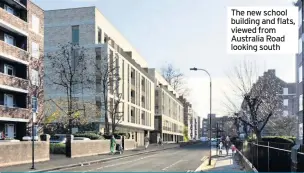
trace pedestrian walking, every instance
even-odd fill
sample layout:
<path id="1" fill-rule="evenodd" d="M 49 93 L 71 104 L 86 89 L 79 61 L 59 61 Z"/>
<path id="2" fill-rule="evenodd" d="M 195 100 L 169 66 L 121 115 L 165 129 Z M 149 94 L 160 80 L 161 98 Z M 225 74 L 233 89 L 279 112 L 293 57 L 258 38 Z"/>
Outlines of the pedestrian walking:
<path id="1" fill-rule="evenodd" d="M 147 135 L 146 136 L 144 139 L 145 146 L 145 150 L 148 148 L 149 144 L 149 139 Z"/>
<path id="2" fill-rule="evenodd" d="M 110 142 L 110 148 L 111 154 L 115 154 L 116 146 L 116 141 L 114 135 L 112 135 Z"/>
<path id="3" fill-rule="evenodd" d="M 227 155 L 228 157 L 229 150 L 231 145 L 230 144 L 230 139 L 228 135 L 225 140 L 226 156 Z"/>
<path id="4" fill-rule="evenodd" d="M 224 142 L 220 141 L 219 146 L 219 155 L 222 155 L 223 143 Z"/>
<path id="5" fill-rule="evenodd" d="M 159 136 L 158 145 L 163 145 L 162 140 L 161 136 L 160 138 Z"/>
<path id="6" fill-rule="evenodd" d="M 232 152 L 232 156 L 234 159 L 235 151 L 236 153 L 236 149 L 235 145 L 233 145 L 231 146 Z"/>

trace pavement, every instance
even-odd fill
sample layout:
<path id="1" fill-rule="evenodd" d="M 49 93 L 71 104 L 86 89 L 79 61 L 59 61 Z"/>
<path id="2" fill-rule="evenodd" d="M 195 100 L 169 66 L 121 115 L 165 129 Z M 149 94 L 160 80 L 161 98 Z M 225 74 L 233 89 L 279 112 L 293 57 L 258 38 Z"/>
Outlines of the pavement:
<path id="1" fill-rule="evenodd" d="M 74 158 L 66 158 L 65 155 L 51 155 L 51 159 L 50 161 L 42 162 L 35 163 L 35 170 L 29 169 L 33 166 L 32 165 L 31 163 L 26 164 L 16 165 L 8 167 L 0 167 L 0 172 L 20 172 L 39 171 L 43 171 L 43 172 L 49 169 L 57 168 L 61 167 L 65 167 L 69 165 L 80 165 L 83 163 L 90 163 L 96 161 L 101 161 L 101 162 L 113 159 L 117 159 L 123 157 L 128 157 L 124 159 L 126 159 L 130 156 L 135 155 L 134 157 L 139 157 L 139 154 L 147 154 L 155 152 L 164 151 L 168 149 L 177 148 L 179 148 L 179 144 L 165 144 L 162 146 L 158 146 L 155 144 L 151 144 L 147 150 L 146 149 L 145 151 L 143 147 L 140 147 L 134 150 L 125 151 L 124 154 L 120 155 L 118 154 L 114 155 L 106 154 L 93 156 Z"/>
<path id="2" fill-rule="evenodd" d="M 222 150 L 222 154 L 220 156 L 219 152 L 217 152 L 216 148 L 212 148 L 211 153 L 212 154 L 211 161 L 211 165 L 208 165 L 209 159 L 208 160 L 209 157 L 205 160 L 199 168 L 197 168 L 196 172 L 239 172 L 246 172 L 243 167 L 244 166 L 240 165 L 237 158 L 232 156 L 232 152 L 230 148 L 230 150 L 228 150 L 228 156 L 226 150 Z"/>
<path id="3" fill-rule="evenodd" d="M 200 143 L 187 146 L 180 148 L 175 148 L 168 150 L 164 150 L 147 154 L 145 154 L 118 159 L 113 160 L 102 163 L 95 164 L 78 167 L 63 169 L 57 171 L 60 172 L 120 172 L 193 172 L 201 163 L 201 157 L 208 155 L 208 144 Z M 57 172 L 56 170 L 51 172 Z"/>

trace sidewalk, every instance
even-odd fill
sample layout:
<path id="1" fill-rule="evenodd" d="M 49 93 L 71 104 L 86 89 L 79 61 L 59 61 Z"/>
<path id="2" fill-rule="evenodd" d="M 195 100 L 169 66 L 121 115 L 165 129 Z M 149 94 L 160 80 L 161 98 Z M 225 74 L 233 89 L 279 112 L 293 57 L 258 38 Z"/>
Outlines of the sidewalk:
<path id="1" fill-rule="evenodd" d="M 216 148 L 212 148 L 211 153 L 212 154 L 211 161 L 211 165 L 208 165 L 209 160 L 207 156 L 204 160 L 204 161 L 201 166 L 197 168 L 195 172 L 246 172 L 246 171 L 242 169 L 242 165 L 241 167 L 236 160 L 232 158 L 232 153 L 231 148 L 228 152 L 228 156 L 226 150 L 223 150 L 221 155 L 217 154 Z"/>
<path id="2" fill-rule="evenodd" d="M 232 158 L 232 151 L 230 148 L 228 152 L 228 156 L 227 157 L 227 153 L 225 148 L 222 152 L 222 155 L 217 155 L 216 148 L 212 148 L 212 156 L 215 160 L 215 163 L 214 168 L 213 168 L 207 171 L 214 172 L 245 172 L 247 171 L 243 170 L 241 165 L 236 161 L 237 159 Z"/>
<path id="3" fill-rule="evenodd" d="M 32 170 L 30 169 L 32 165 L 31 163 L 19 165 L 16 165 L 8 167 L 0 167 L 0 172 L 21 172 L 36 171 L 49 169 L 61 167 L 76 164 L 74 165 L 78 164 L 100 160 L 117 159 L 123 157 L 130 156 L 138 154 L 142 154 L 151 152 L 156 151 L 173 148 L 179 147 L 179 144 L 166 144 L 162 146 L 158 146 L 155 144 L 151 144 L 146 151 L 145 149 L 144 151 L 144 147 L 140 147 L 133 150 L 125 151 L 122 155 L 116 154 L 115 155 L 105 154 L 100 155 L 83 157 L 75 158 L 67 158 L 63 155 L 51 155 L 51 159 L 50 161 L 42 162 L 35 163 L 35 166 L 36 170 Z"/>

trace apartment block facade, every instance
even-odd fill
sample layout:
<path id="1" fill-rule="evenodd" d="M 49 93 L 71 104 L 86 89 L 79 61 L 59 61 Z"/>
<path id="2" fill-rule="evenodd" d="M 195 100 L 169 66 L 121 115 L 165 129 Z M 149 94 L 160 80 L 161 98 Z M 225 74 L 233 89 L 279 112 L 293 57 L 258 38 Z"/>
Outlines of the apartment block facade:
<path id="1" fill-rule="evenodd" d="M 187 138 L 191 140 L 191 138 L 192 140 L 194 135 L 193 132 L 193 113 L 194 113 L 193 111 L 192 104 L 185 99 L 184 97 L 180 96 L 179 99 L 183 105 L 184 110 L 183 113 L 184 111 L 184 116 L 183 123 L 184 121 L 185 130 L 187 130 L 188 134 L 187 134 Z M 184 138 L 185 136 L 186 134 L 184 134 Z"/>
<path id="2" fill-rule="evenodd" d="M 62 43 L 75 42 L 86 49 L 90 59 L 95 64 L 102 64 L 114 62 L 113 59 L 115 59 L 115 66 L 120 67 L 117 68 L 120 80 L 117 89 L 117 93 L 121 94 L 121 103 L 119 107 L 119 112 L 123 112 L 123 116 L 116 130 L 129 133 L 131 138 L 136 140 L 137 144 L 140 146 L 144 144 L 144 136 L 149 134 L 154 128 L 154 79 L 149 76 L 148 71 L 144 69 L 147 65 L 146 61 L 141 57 L 131 45 L 101 13 L 96 7 L 84 7 L 82 8 L 67 9 L 46 11 L 45 24 L 45 38 L 46 53 L 56 52 L 58 43 Z M 90 88 L 86 90 L 84 96 L 86 100 L 96 104 L 97 110 L 104 112 L 99 105 L 103 104 L 102 92 L 102 82 L 95 69 L 89 67 L 88 70 L 92 70 L 91 72 L 96 75 L 96 79 Z M 46 97 L 62 97 L 63 92 L 60 93 L 57 88 L 46 87 Z M 113 88 L 108 88 L 108 102 L 111 103 L 117 98 L 113 92 Z M 100 128 L 104 127 L 104 113 L 101 116 L 96 118 L 96 122 L 100 124 Z M 108 61 L 104 62 L 102 57 L 107 57 Z"/>
<path id="3" fill-rule="evenodd" d="M 278 99 L 280 99 L 281 107 L 278 108 L 279 112 L 272 116 L 262 132 L 262 135 L 279 135 L 276 133 L 282 133 L 275 129 L 273 129 L 273 127 L 278 119 L 283 116 L 290 116 L 295 119 L 297 119 L 297 90 L 296 92 L 297 84 L 295 83 L 288 83 L 279 78 L 276 74 L 274 69 L 270 69 L 267 71 L 265 71 L 263 75 L 259 77 L 255 84 L 253 85 L 252 90 L 252 92 L 256 90 L 255 86 L 259 86 L 260 84 L 264 85 L 263 82 L 269 82 L 274 83 L 279 86 L 275 89 L 278 94 Z M 245 101 L 243 101 L 242 109 L 244 110 L 249 109 L 245 106 L 247 105 Z M 260 88 L 257 89 L 258 93 L 260 89 Z M 297 135 L 295 134 L 289 134 L 292 135 Z"/>
<path id="4" fill-rule="evenodd" d="M 0 139 L 4 137 L 9 138 L 22 139 L 22 137 L 27 135 L 27 127 L 32 116 L 32 97 L 38 97 L 38 116 L 41 116 L 43 111 L 43 80 L 39 77 L 43 71 L 43 56 L 42 58 L 44 47 L 44 11 L 29 0 L 1 0 L 0 3 Z"/>
<path id="5" fill-rule="evenodd" d="M 199 138 L 199 116 L 197 116 L 197 115 L 194 111 L 192 118 L 190 118 L 190 131 L 191 129 L 190 135 L 191 139 L 198 140 Z"/>
<path id="6" fill-rule="evenodd" d="M 296 65 L 295 63 L 296 69 L 296 98 L 298 101 L 296 105 L 297 107 L 296 111 L 298 119 L 298 132 L 297 136 L 300 143 L 303 144 L 303 103 L 303 97 L 304 97 L 303 93 L 304 85 L 303 80 L 304 82 L 303 61 L 304 57 L 303 50 L 303 45 L 304 47 L 303 40 L 303 35 L 304 31 L 303 22 L 304 11 L 303 9 L 304 5 L 303 0 L 298 0 L 296 4 L 299 10 L 299 29 L 298 40 L 299 38 L 298 47 L 298 53 L 296 56 Z"/>
<path id="7" fill-rule="evenodd" d="M 154 78 L 155 90 L 155 113 L 154 130 L 151 134 L 151 142 L 157 143 L 160 136 L 164 142 L 176 142 L 183 141 L 183 131 L 184 127 L 183 116 L 183 104 L 180 102 L 176 93 L 174 90 L 162 76 L 154 69 L 148 69 L 150 75 Z"/>

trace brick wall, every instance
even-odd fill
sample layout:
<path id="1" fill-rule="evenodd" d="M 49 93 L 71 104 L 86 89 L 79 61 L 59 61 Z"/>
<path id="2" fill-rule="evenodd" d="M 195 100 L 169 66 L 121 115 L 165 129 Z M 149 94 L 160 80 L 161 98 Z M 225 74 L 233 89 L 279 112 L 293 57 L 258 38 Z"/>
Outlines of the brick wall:
<path id="1" fill-rule="evenodd" d="M 71 156 L 72 158 L 79 157 L 96 155 L 109 153 L 110 151 L 110 140 L 90 140 L 86 141 L 84 140 L 80 140 L 78 141 L 72 141 L 71 148 L 72 146 L 72 152 Z M 135 141 L 133 140 L 125 140 L 125 150 L 128 150 L 135 149 Z M 120 143 L 120 139 L 115 142 Z"/>
<path id="2" fill-rule="evenodd" d="M 20 164 L 31 163 L 32 159 L 32 142 L 30 141 L 28 142 L 0 142 L 0 167 L 15 165 Z M 47 141 L 37 141 L 39 142 L 35 142 L 35 162 L 47 161 L 50 159 L 49 148 L 49 142 Z"/>

